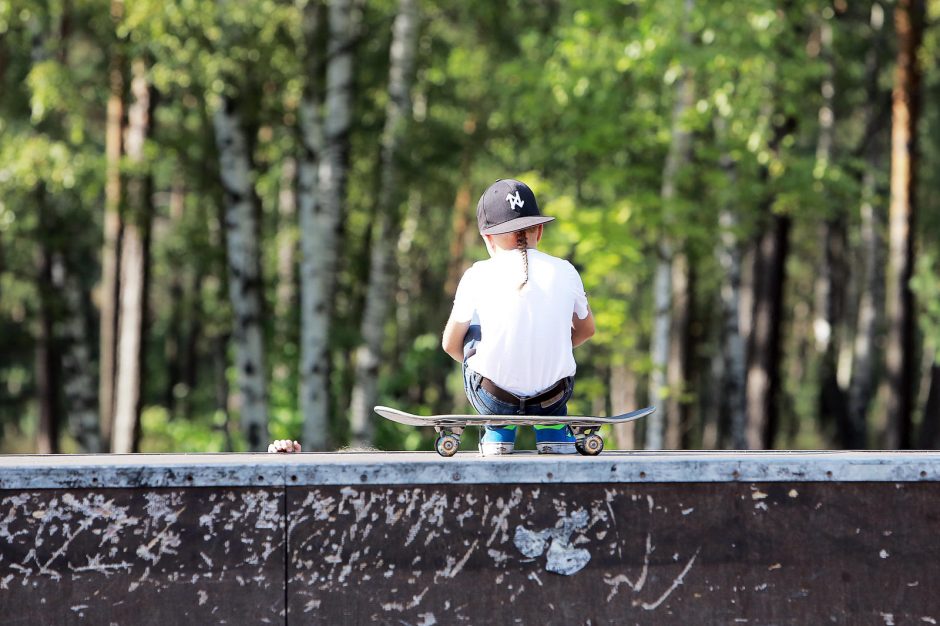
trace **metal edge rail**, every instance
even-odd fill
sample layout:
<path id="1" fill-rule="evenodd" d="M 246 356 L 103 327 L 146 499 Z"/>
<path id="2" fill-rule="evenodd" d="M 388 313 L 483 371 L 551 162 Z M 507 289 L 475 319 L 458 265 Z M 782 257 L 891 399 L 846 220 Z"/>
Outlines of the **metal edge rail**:
<path id="1" fill-rule="evenodd" d="M 461 453 L 447 460 L 432 453 L 315 453 L 291 455 L 256 454 L 76 455 L 29 455 L 0 457 L 0 490 L 195 487 L 253 487 L 385 485 L 458 483 L 463 484 L 794 482 L 940 482 L 940 452 L 924 451 L 806 452 L 768 451 L 764 452 L 716 451 L 624 452 L 608 451 L 595 458 L 546 456 L 522 452 L 509 457 L 483 459 L 474 453 Z"/>

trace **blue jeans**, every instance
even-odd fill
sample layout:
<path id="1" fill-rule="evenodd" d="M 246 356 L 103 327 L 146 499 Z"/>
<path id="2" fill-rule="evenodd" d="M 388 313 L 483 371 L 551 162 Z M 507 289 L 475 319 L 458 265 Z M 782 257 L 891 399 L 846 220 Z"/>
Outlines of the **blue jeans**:
<path id="1" fill-rule="evenodd" d="M 544 407 L 537 403 L 530 405 L 526 403 L 524 409 L 520 408 L 519 404 L 509 403 L 498 399 L 481 387 L 482 376 L 468 367 L 466 360 L 475 353 L 477 344 L 481 338 L 481 330 L 479 325 L 471 325 L 464 339 L 464 355 L 463 370 L 465 390 L 468 399 L 475 410 L 482 415 L 530 415 L 563 416 L 567 415 L 567 403 L 573 393 L 574 377 L 570 377 L 566 379 L 565 389 L 560 399 L 551 405 Z"/>

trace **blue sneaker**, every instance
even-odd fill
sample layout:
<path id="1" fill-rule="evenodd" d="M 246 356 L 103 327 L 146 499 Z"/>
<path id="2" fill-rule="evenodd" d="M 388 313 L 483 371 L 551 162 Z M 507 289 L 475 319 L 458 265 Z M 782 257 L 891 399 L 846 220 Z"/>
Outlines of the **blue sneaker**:
<path id="1" fill-rule="evenodd" d="M 513 454 L 516 434 L 516 426 L 506 426 L 502 427 L 484 426 L 485 431 L 479 442 L 479 450 L 483 456 L 500 455 Z"/>
<path id="2" fill-rule="evenodd" d="M 570 428 L 566 425 L 561 425 L 557 426 L 535 426 L 536 442 L 536 446 L 539 454 L 576 454 L 576 439 Z"/>

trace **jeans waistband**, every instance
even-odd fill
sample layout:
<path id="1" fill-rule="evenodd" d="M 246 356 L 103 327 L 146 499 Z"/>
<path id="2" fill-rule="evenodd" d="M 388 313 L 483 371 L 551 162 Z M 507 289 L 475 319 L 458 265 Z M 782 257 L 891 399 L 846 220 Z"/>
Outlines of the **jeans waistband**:
<path id="1" fill-rule="evenodd" d="M 488 378 L 481 376 L 481 387 L 496 398 L 504 402 L 517 404 L 523 407 L 528 404 L 543 404 L 543 406 L 549 406 L 555 401 L 559 400 L 566 390 L 567 377 L 558 381 L 548 389 L 532 397 L 521 397 L 499 387 Z M 553 401 L 545 404 L 549 400 Z"/>

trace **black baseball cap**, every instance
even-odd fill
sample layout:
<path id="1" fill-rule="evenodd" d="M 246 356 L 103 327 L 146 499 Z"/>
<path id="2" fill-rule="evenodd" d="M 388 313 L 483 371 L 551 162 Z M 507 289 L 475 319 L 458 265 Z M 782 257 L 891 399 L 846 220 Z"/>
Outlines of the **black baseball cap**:
<path id="1" fill-rule="evenodd" d="M 510 233 L 555 220 L 554 217 L 541 216 L 534 194 L 528 186 L 518 180 L 510 179 L 501 179 L 490 185 L 480 198 L 477 207 L 478 226 L 481 234 L 491 235 Z"/>

